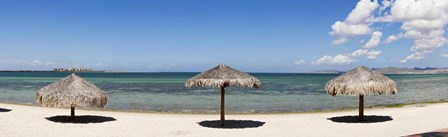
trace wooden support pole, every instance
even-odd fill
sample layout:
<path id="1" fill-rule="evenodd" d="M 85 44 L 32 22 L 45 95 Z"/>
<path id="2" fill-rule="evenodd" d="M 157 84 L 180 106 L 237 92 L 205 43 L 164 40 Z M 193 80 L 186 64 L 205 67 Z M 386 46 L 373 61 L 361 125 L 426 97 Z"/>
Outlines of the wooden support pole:
<path id="1" fill-rule="evenodd" d="M 359 121 L 362 122 L 364 121 L 364 95 L 360 95 L 359 98 Z"/>
<path id="2" fill-rule="evenodd" d="M 221 126 L 224 126 L 225 120 L 225 96 L 224 98 L 225 91 L 224 86 L 219 87 L 221 88 L 221 115 L 220 119 L 221 123 Z"/>
<path id="3" fill-rule="evenodd" d="M 73 104 L 71 107 L 71 114 L 70 118 L 74 118 L 75 116 L 75 106 Z"/>

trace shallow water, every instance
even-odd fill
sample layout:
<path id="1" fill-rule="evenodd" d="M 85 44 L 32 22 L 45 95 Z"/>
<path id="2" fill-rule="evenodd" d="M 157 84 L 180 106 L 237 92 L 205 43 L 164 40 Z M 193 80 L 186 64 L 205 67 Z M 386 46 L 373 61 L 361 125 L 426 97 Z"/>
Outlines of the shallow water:
<path id="1" fill-rule="evenodd" d="M 127 110 L 159 111 L 166 112 L 192 112 L 211 113 L 219 111 L 220 104 L 220 92 L 219 88 L 193 88 L 189 89 L 184 86 L 184 81 L 199 73 L 79 73 L 79 75 L 90 81 L 107 92 L 109 95 L 108 109 Z M 326 93 L 323 88 L 327 81 L 337 76 L 336 74 L 307 74 L 263 73 L 254 73 L 252 75 L 260 79 L 263 85 L 258 89 L 251 89 L 231 87 L 226 89 L 226 112 L 235 113 L 280 112 L 296 112 L 328 110 L 346 108 L 356 108 L 358 104 L 358 98 L 354 96 L 331 96 Z M 398 86 L 398 94 L 392 95 L 374 95 L 365 97 L 365 106 L 396 104 L 402 104 L 433 101 L 448 101 L 448 75 L 444 74 L 442 75 L 386 75 L 396 81 Z M 34 104 L 35 96 L 36 91 L 43 87 L 70 74 L 68 73 L 36 72 L 0 72 L 0 102 L 4 102 L 24 104 Z"/>

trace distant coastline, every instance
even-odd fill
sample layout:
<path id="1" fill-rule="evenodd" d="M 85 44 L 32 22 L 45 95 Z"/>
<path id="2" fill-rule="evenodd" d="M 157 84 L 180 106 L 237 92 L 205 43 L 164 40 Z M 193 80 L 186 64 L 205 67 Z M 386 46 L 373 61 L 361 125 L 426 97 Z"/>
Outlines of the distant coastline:
<path id="1" fill-rule="evenodd" d="M 433 68 L 429 67 L 421 68 L 417 67 L 411 68 L 404 68 L 390 67 L 387 67 L 383 68 L 372 68 L 372 70 L 383 73 L 384 74 L 448 74 L 448 68 Z M 313 73 L 322 74 L 340 74 L 345 73 L 345 71 L 329 70 L 324 70 L 326 71 L 321 71 L 315 72 Z"/>
<path id="2" fill-rule="evenodd" d="M 55 68 L 51 70 L 0 70 L 0 72 L 108 72 L 110 71 L 100 70 L 95 70 L 88 68 Z"/>
<path id="3" fill-rule="evenodd" d="M 421 68 L 417 67 L 411 68 L 404 68 L 390 67 L 387 67 L 383 68 L 372 68 L 372 70 L 383 73 L 384 74 L 448 74 L 448 68 L 433 68 L 429 67 Z M 96 70 L 84 68 L 55 68 L 51 70 L 0 70 L 0 72 L 68 72 L 97 73 L 122 73 L 123 71 L 101 70 Z M 342 74 L 346 72 L 347 71 L 329 70 L 324 70 L 320 71 L 311 72 L 299 73 L 291 72 L 289 73 L 302 74 Z M 166 72 L 157 72 L 160 73 L 164 73 Z M 171 73 L 172 72 L 168 72 L 166 73 Z M 193 72 L 196 73 L 200 73 L 198 72 Z M 251 73 L 255 73 L 253 72 L 248 72 Z"/>
<path id="4" fill-rule="evenodd" d="M 59 71 L 43 70 L 0 70 L 0 72 L 105 72 L 103 73 L 110 72 L 116 72 L 114 71 L 105 71 L 101 70 L 89 71 Z"/>
<path id="5" fill-rule="evenodd" d="M 391 67 L 388 67 L 384 68 L 372 68 L 376 71 L 380 72 L 384 74 L 448 74 L 448 68 L 429 68 L 431 67 L 421 68 L 416 67 L 414 68 L 401 68 Z"/>

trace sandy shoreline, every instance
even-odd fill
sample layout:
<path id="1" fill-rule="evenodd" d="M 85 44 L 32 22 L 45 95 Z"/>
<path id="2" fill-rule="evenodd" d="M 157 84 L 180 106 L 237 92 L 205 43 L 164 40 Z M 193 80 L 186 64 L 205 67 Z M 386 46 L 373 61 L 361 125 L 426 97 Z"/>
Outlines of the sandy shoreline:
<path id="1" fill-rule="evenodd" d="M 261 137 L 284 136 L 286 137 L 295 136 L 374 136 L 390 137 L 409 135 L 417 133 L 433 131 L 439 129 L 448 128 L 448 103 L 440 103 L 436 104 L 431 104 L 411 105 L 398 108 L 384 108 L 366 109 L 365 115 L 375 115 L 374 120 L 378 120 L 383 122 L 367 123 L 346 123 L 334 122 L 341 119 L 328 120 L 330 118 L 356 115 L 358 110 L 353 110 L 337 112 L 332 112 L 289 114 L 263 114 L 249 115 L 245 114 L 241 115 L 236 114 L 226 115 L 227 120 L 244 120 L 235 128 L 227 129 L 204 127 L 209 125 L 211 120 L 218 120 L 219 115 L 201 114 L 169 114 L 147 113 L 119 112 L 99 111 L 77 110 L 75 115 L 84 117 L 78 121 L 74 121 L 79 123 L 61 123 L 61 116 L 65 116 L 69 115 L 69 109 L 55 109 L 21 105 L 5 104 L 0 104 L 0 133 L 5 137 L 21 137 L 32 136 L 36 137 L 45 136 L 108 136 L 115 136 L 119 137 L 126 136 L 142 136 L 146 137 L 175 136 L 188 136 L 192 137 L 211 136 L 254 136 Z M 242 127 L 256 126 L 251 128 L 244 128 Z M 347 122 L 347 119 L 343 118 L 342 121 Z M 64 118 L 62 122 L 66 122 Z"/>

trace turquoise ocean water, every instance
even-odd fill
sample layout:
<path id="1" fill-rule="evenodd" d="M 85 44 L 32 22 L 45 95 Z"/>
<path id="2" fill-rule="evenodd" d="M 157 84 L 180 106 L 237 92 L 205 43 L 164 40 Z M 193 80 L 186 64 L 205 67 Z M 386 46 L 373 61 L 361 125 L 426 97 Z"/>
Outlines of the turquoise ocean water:
<path id="1" fill-rule="evenodd" d="M 184 81 L 199 73 L 76 73 L 90 81 L 107 92 L 109 95 L 109 101 L 106 108 L 117 110 L 135 110 L 169 112 L 187 112 L 210 113 L 219 112 L 220 103 L 220 92 L 218 88 L 185 88 Z M 339 75 L 336 74 L 304 74 L 282 73 L 252 73 L 252 75 L 260 79 L 263 85 L 258 89 L 234 88 L 226 88 L 226 111 L 232 113 L 292 112 L 296 112 L 329 110 L 347 108 L 357 108 L 358 102 L 358 98 L 353 96 L 329 96 L 323 89 L 327 81 Z M 445 74 L 441 75 L 387 75 L 398 83 L 398 94 L 392 95 L 377 95 L 367 96 L 365 99 L 366 106 L 396 104 L 402 104 L 433 101 L 448 101 L 448 75 Z M 68 73 L 36 72 L 0 72 L 0 102 L 26 104 L 35 104 L 35 94 L 37 90 L 70 74 Z"/>

